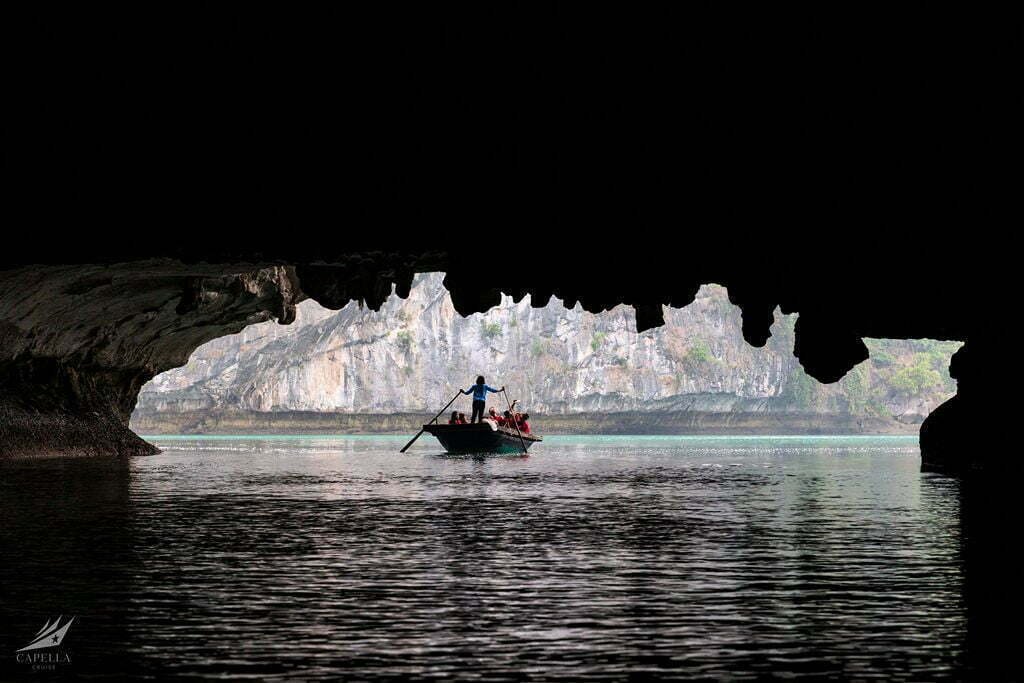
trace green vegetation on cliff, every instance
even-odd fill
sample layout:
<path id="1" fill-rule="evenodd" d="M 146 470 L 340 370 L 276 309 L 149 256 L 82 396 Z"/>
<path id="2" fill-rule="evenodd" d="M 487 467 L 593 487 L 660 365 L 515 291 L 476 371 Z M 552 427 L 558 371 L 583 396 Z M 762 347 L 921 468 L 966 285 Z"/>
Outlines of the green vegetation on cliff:
<path id="1" fill-rule="evenodd" d="M 787 380 L 783 398 L 793 406 L 802 410 L 831 412 L 884 417 L 901 417 L 889 406 L 909 401 L 927 402 L 936 395 L 955 393 L 955 382 L 948 375 L 949 358 L 959 347 L 961 343 L 930 340 L 898 340 L 866 339 L 871 358 L 857 366 L 835 385 L 838 391 L 825 387 L 806 375 L 800 366 L 793 367 Z"/>

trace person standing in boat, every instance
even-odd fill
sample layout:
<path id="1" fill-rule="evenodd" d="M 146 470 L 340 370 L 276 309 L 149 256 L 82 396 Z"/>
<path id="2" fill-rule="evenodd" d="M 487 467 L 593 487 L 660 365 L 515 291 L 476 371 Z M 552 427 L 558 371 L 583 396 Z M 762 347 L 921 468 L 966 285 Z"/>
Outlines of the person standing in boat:
<path id="1" fill-rule="evenodd" d="M 487 392 L 498 393 L 505 391 L 504 385 L 501 389 L 496 389 L 487 385 L 483 376 L 477 376 L 476 384 L 461 393 L 473 396 L 472 407 L 472 415 L 469 423 L 482 422 L 485 414 L 486 404 L 486 396 Z"/>

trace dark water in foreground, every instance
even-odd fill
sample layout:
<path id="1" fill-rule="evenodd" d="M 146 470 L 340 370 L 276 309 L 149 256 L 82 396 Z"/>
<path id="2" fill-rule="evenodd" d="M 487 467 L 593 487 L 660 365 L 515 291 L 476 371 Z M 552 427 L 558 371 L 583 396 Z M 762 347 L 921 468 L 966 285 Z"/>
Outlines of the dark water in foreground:
<path id="1" fill-rule="evenodd" d="M 73 661 L 56 667 L 63 674 L 215 675 L 367 678 L 371 675 L 430 677 L 581 677 L 620 679 L 628 673 L 673 677 L 756 677 L 770 674 L 924 679 L 961 676 L 967 634 L 958 480 L 922 473 L 914 437 L 820 438 L 562 437 L 547 440 L 528 457 L 444 457 L 426 436 L 408 455 L 396 454 L 404 437 L 154 438 L 166 453 L 129 462 L 48 460 L 0 463 L 2 651 L 6 672 L 27 673 L 13 658 L 47 620 L 61 614 L 77 616 L 62 645 Z"/>

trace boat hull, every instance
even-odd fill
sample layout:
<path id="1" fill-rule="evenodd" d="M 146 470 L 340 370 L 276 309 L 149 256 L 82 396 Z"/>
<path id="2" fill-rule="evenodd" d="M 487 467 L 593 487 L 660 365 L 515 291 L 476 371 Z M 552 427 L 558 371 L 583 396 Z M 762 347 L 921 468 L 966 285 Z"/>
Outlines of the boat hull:
<path id="1" fill-rule="evenodd" d="M 447 452 L 460 454 L 479 453 L 520 453 L 543 438 L 530 434 L 523 434 L 521 439 L 517 431 L 499 427 L 489 421 L 481 423 L 460 425 L 440 424 L 430 424 L 422 426 L 424 430 L 436 438 Z"/>

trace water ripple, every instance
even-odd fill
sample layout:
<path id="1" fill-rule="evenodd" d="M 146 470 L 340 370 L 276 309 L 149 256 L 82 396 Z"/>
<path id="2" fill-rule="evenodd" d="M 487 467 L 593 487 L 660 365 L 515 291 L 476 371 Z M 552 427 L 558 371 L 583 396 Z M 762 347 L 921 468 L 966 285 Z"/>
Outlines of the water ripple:
<path id="1" fill-rule="evenodd" d="M 78 614 L 75 665 L 83 673 L 150 677 L 227 675 L 256 678 L 471 678 L 475 680 L 578 678 L 620 681 L 623 677 L 752 679 L 770 675 L 903 679 L 959 677 L 965 627 L 956 483 L 919 474 L 916 450 L 904 441 L 799 442 L 704 442 L 565 439 L 548 441 L 528 458 L 443 458 L 428 445 L 401 456 L 389 439 L 167 440 L 164 454 L 123 464 L 53 461 L 4 465 L 2 539 L 12 559 L 1 570 L 6 646 L 20 647 L 50 613 Z"/>

